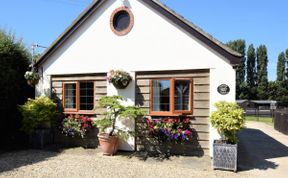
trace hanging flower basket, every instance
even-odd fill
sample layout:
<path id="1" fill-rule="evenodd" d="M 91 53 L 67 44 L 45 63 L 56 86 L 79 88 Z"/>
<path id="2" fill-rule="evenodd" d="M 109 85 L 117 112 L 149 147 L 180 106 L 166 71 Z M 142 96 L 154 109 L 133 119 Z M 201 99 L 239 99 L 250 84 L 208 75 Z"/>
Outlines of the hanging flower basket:
<path id="1" fill-rule="evenodd" d="M 107 80 L 114 85 L 115 88 L 120 89 L 125 89 L 129 84 L 132 79 L 132 78 L 129 73 L 121 70 L 115 70 L 117 71 L 112 70 L 107 73 Z"/>
<path id="2" fill-rule="evenodd" d="M 27 71 L 24 76 L 24 77 L 27 81 L 27 84 L 33 87 L 38 84 L 39 80 L 40 80 L 40 76 L 37 72 L 33 71 Z"/>
<path id="3" fill-rule="evenodd" d="M 27 80 L 27 83 L 28 85 L 33 87 L 39 83 L 39 80 Z"/>

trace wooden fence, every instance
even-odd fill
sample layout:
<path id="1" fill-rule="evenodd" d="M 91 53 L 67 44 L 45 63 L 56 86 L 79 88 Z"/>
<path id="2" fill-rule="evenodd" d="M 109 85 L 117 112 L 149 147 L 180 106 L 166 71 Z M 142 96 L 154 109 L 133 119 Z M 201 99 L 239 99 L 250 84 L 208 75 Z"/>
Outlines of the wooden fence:
<path id="1" fill-rule="evenodd" d="M 274 116 L 274 129 L 284 134 L 288 135 L 288 111 L 287 109 L 285 110 L 279 110 L 275 111 Z"/>

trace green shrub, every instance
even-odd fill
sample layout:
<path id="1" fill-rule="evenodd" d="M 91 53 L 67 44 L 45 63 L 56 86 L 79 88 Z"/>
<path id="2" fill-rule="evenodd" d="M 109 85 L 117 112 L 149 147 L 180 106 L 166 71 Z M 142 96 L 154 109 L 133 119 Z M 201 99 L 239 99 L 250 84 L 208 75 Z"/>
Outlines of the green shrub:
<path id="1" fill-rule="evenodd" d="M 210 119 L 212 126 L 216 128 L 221 135 L 224 136 L 225 141 L 228 143 L 234 144 L 238 142 L 237 136 L 236 135 L 239 130 L 243 128 L 245 124 L 244 119 L 244 112 L 242 108 L 235 103 L 233 102 L 229 102 L 221 101 L 214 104 L 217 109 L 218 110 L 211 113 Z"/>
<path id="2" fill-rule="evenodd" d="M 35 96 L 34 89 L 28 86 L 26 81 L 23 76 L 25 72 L 29 69 L 29 60 L 31 56 L 29 52 L 30 49 L 26 48 L 22 40 L 18 38 L 12 33 L 8 32 L 0 28 L 0 81 L 1 85 L 0 94 L 0 110 L 1 114 L 0 121 L 0 138 L 1 142 L 0 147 L 5 147 L 9 145 L 18 146 L 24 146 L 26 139 L 26 135 L 21 132 L 20 131 L 22 117 L 18 109 L 18 105 L 23 104 L 27 101 L 27 98 Z"/>
<path id="3" fill-rule="evenodd" d="M 27 133 L 31 133 L 37 128 L 43 124 L 49 122 L 58 115 L 57 104 L 52 101 L 51 99 L 47 97 L 41 96 L 42 97 L 38 97 L 35 99 L 28 99 L 28 101 L 23 105 L 19 105 L 19 109 L 23 117 L 22 123 L 22 127 L 21 129 Z"/>
<path id="4" fill-rule="evenodd" d="M 105 129 L 110 127 L 112 128 L 108 135 L 110 136 L 114 135 L 118 135 L 120 137 L 125 140 L 127 140 L 129 136 L 129 134 L 133 134 L 134 133 L 130 132 L 129 133 L 122 129 L 116 127 L 116 119 L 119 118 L 123 118 L 136 119 L 145 115 L 146 111 L 136 106 L 125 106 L 120 103 L 125 100 L 122 96 L 118 96 L 114 95 L 115 96 L 105 96 L 99 99 L 98 108 L 107 108 L 107 112 L 104 113 L 105 118 L 98 120 L 94 121 L 94 126 L 98 127 L 99 128 L 101 132 L 105 132 Z M 115 130 L 117 131 L 115 134 Z"/>

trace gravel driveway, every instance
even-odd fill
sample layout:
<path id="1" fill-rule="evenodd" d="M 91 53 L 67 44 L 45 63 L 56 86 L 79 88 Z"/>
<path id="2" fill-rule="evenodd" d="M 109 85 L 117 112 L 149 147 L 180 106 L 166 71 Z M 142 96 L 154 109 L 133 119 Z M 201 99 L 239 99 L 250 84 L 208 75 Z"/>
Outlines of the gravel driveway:
<path id="1" fill-rule="evenodd" d="M 171 157 L 167 160 L 161 161 L 151 158 L 144 161 L 135 156 L 129 156 L 126 154 L 119 155 L 111 157 L 107 156 L 102 156 L 98 149 L 94 150 L 90 149 L 75 148 L 73 149 L 67 149 L 60 152 L 47 151 L 31 150 L 8 153 L 0 155 L 0 177 L 17 177 L 21 178 L 46 177 L 59 177 L 63 178 L 68 177 L 70 178 L 75 177 L 99 177 L 116 178 L 120 177 L 127 178 L 133 177 L 137 178 L 154 177 L 178 177 L 199 177 L 203 178 L 226 177 L 249 177 L 247 173 L 236 173 L 224 171 L 212 171 L 210 164 L 210 157 L 204 157 L 200 158 L 194 157 Z"/>
<path id="2" fill-rule="evenodd" d="M 154 158 L 142 159 L 143 157 L 121 153 L 112 157 L 102 155 L 99 149 L 92 149 L 74 148 L 55 151 L 28 150 L 6 153 L 0 153 L 0 177 L 6 177 L 29 178 L 38 177 L 42 178 L 49 177 L 66 178 L 82 177 L 80 178 L 92 177 L 117 178 L 121 177 L 126 178 L 149 178 L 163 178 L 179 178 L 183 177 L 188 178 L 194 177 L 209 178 L 241 177 L 245 178 L 250 177 L 256 178 L 261 177 L 269 177 L 286 178 L 288 174 L 287 170 L 288 164 L 288 137 L 274 130 L 272 127 L 262 123 L 248 122 L 247 125 L 248 128 L 240 132 L 239 165 L 239 172 L 235 173 L 227 171 L 213 171 L 211 167 L 211 162 L 210 157 L 204 156 L 200 158 L 194 157 L 174 156 L 164 160 L 159 160 Z"/>

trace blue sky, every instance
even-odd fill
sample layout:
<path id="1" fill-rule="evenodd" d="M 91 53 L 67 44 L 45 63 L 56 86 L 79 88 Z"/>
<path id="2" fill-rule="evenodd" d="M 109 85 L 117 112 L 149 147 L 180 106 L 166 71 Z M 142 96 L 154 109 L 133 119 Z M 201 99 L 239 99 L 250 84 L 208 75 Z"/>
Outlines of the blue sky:
<path id="1" fill-rule="evenodd" d="M 219 1 L 211 0 L 160 0 L 165 4 L 216 38 L 224 43 L 228 41 L 241 38 L 246 40 L 247 46 L 252 43 L 257 47 L 260 44 L 266 44 L 268 51 L 269 65 L 268 63 L 269 80 L 274 80 L 276 77 L 276 67 L 278 54 L 288 48 L 288 25 L 287 21 L 288 17 L 288 0 L 267 0 L 263 1 L 257 0 L 243 0 L 239 1 L 223 0 Z M 1 2 L 0 11 L 0 27 L 12 32 L 19 38 L 23 38 L 25 44 L 29 47 L 34 41 L 44 46 L 49 46 L 81 12 L 92 0 L 8 0 Z"/>

